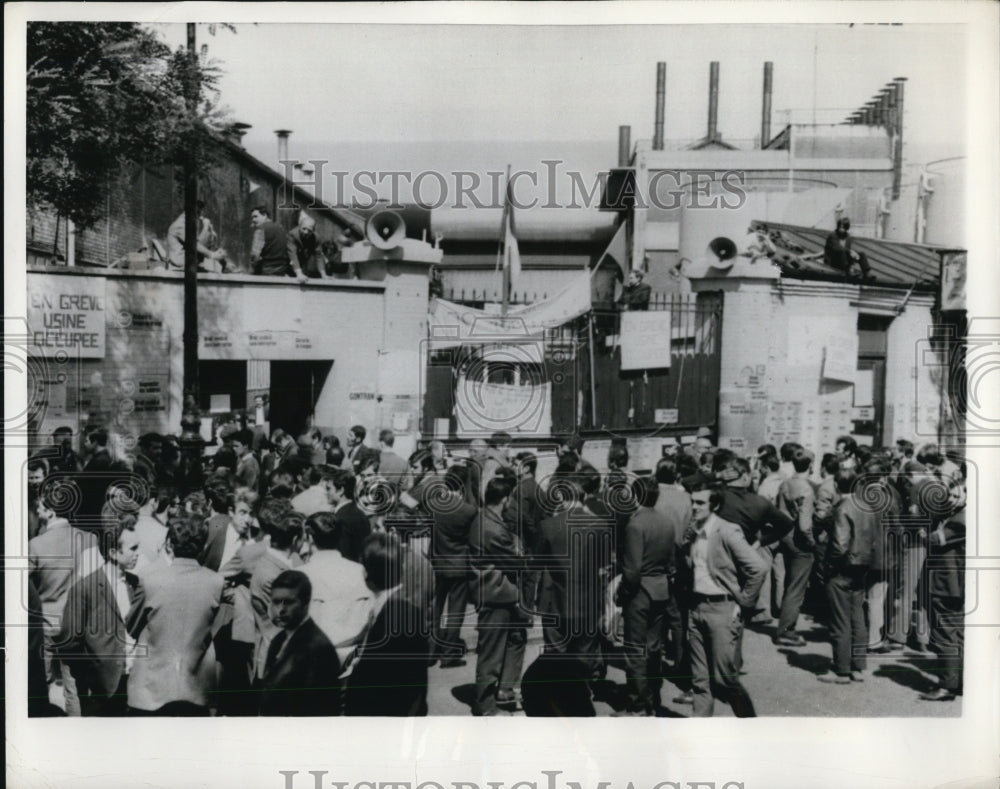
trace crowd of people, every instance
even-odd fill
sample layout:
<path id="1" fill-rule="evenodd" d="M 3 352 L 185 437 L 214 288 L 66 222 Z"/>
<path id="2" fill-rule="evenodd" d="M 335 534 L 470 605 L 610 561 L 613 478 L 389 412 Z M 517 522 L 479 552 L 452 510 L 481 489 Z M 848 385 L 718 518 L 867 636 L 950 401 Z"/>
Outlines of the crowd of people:
<path id="1" fill-rule="evenodd" d="M 113 458 L 104 429 L 87 431 L 78 457 L 66 428 L 29 461 L 29 600 L 33 626 L 29 673 L 29 711 L 35 715 L 426 715 L 429 668 L 464 666 L 470 654 L 462 635 L 470 603 L 476 615 L 474 715 L 523 710 L 528 715 L 593 715 L 609 663 L 622 662 L 627 680 L 620 715 L 654 715 L 661 709 L 664 678 L 677 686 L 676 704 L 690 704 L 694 716 L 711 716 L 716 699 L 729 704 L 739 718 L 757 714 L 743 682 L 743 628 L 762 628 L 778 646 L 795 649 L 807 643 L 796 629 L 804 607 L 828 629 L 832 660 L 821 681 L 843 685 L 864 681 L 868 653 L 934 655 L 941 683 L 921 698 L 947 702 L 962 693 L 965 468 L 933 447 L 898 441 L 891 450 L 860 446 L 847 436 L 819 460 L 800 444 L 765 445 L 750 459 L 714 445 L 706 428 L 692 445 L 668 446 L 652 473 L 632 473 L 626 444 L 613 442 L 603 472 L 584 459 L 584 441 L 570 436 L 556 449 L 553 473 L 540 475 L 538 453 L 517 450 L 503 431 L 459 447 L 426 441 L 406 459 L 394 452 L 395 434 L 381 429 L 375 442 L 360 424 L 341 442 L 313 428 L 296 438 L 279 429 L 267 436 L 234 426 L 221 432 L 221 445 L 192 464 L 173 437 L 146 434 L 129 460 Z M 542 654 L 526 668 L 527 633 L 538 624 L 543 634 Z"/>

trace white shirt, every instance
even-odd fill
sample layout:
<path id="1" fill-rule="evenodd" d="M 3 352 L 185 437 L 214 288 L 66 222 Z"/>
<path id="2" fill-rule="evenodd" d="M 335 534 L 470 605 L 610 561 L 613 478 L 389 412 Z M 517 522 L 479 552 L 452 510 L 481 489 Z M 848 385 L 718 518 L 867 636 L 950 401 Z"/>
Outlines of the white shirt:
<path id="1" fill-rule="evenodd" d="M 107 561 L 104 566 L 104 571 L 108 581 L 114 593 L 117 606 L 122 619 L 126 620 L 131 607 L 131 602 L 126 581 L 124 575 L 116 564 Z M 125 662 L 125 673 L 129 674 L 134 663 L 135 657 L 136 640 L 126 633 Z"/>
<path id="2" fill-rule="evenodd" d="M 360 564 L 346 559 L 336 550 L 318 550 L 299 570 L 306 574 L 312 585 L 312 597 L 309 614 L 337 650 L 342 665 L 346 665 L 349 658 L 361 642 L 371 619 L 375 597 L 365 582 L 364 572 Z"/>
<path id="3" fill-rule="evenodd" d="M 231 522 L 227 526 L 225 539 L 225 543 L 219 567 L 223 568 L 233 559 L 240 548 L 247 543 L 247 539 L 239 534 Z"/>
<path id="4" fill-rule="evenodd" d="M 728 594 L 727 590 L 719 586 L 712 578 L 707 565 L 708 541 L 710 537 L 717 530 L 717 518 L 713 513 L 697 530 L 696 538 L 691 548 L 691 552 L 694 569 L 694 583 L 693 588 L 695 593 L 706 595 L 719 595 Z"/>

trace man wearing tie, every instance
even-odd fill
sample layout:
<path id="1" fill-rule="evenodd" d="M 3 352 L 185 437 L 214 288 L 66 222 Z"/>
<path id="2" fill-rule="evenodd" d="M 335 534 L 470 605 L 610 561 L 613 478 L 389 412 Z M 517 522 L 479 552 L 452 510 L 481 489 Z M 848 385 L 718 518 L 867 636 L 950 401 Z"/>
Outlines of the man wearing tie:
<path id="1" fill-rule="evenodd" d="M 125 621 L 136 594 L 136 578 L 132 573 L 139 555 L 139 539 L 131 523 L 124 519 L 103 534 L 99 546 L 106 564 L 77 582 L 70 588 L 59 635 L 56 641 L 56 650 L 75 678 L 82 716 L 125 716 L 127 708 L 127 683 L 135 658 L 135 641 L 126 632 Z"/>

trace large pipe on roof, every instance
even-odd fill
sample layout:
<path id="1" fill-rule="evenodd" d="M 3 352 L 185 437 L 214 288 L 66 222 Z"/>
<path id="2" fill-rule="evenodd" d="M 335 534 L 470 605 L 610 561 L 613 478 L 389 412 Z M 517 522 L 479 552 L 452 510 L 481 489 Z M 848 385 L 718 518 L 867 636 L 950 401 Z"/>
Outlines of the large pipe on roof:
<path id="1" fill-rule="evenodd" d="M 629 125 L 620 125 L 619 129 L 618 154 L 618 167 L 628 167 L 631 156 L 631 141 L 630 143 L 631 129 Z"/>
<path id="2" fill-rule="evenodd" d="M 888 89 L 884 89 L 879 95 L 880 103 L 880 111 L 882 120 L 882 124 L 891 134 L 892 128 L 892 114 Z"/>
<path id="3" fill-rule="evenodd" d="M 708 124 L 707 141 L 711 142 L 717 139 L 718 92 L 719 84 L 719 61 L 711 61 L 710 66 L 709 93 Z"/>
<path id="4" fill-rule="evenodd" d="M 663 150 L 664 142 L 665 100 L 666 72 L 666 62 L 657 62 L 656 91 L 656 99 L 654 125 L 654 129 L 653 150 Z"/>
<path id="5" fill-rule="evenodd" d="M 892 198 L 897 200 L 900 195 L 903 158 L 903 123 L 904 101 L 904 85 L 906 81 L 906 77 L 898 77 L 893 80 L 896 98 L 896 111 L 895 115 L 896 125 L 894 137 Z"/>
<path id="6" fill-rule="evenodd" d="M 278 161 L 280 162 L 288 160 L 288 141 L 292 130 L 280 129 L 275 131 L 278 141 Z"/>
<path id="7" fill-rule="evenodd" d="M 773 70 L 773 62 L 768 61 L 764 63 L 763 74 L 763 87 L 761 128 L 760 147 L 764 148 L 770 140 L 771 134 L 772 88 Z"/>

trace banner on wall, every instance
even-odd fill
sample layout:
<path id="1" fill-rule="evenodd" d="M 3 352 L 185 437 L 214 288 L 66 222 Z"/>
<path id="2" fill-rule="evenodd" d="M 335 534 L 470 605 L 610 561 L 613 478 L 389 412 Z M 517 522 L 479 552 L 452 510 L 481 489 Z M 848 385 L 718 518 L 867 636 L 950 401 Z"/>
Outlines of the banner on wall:
<path id="1" fill-rule="evenodd" d="M 28 352 L 32 355 L 50 357 L 66 355 L 72 358 L 103 358 L 105 354 L 106 330 L 106 299 L 104 278 L 98 277 L 35 274 L 28 278 L 28 293 L 27 316 L 30 334 Z"/>

